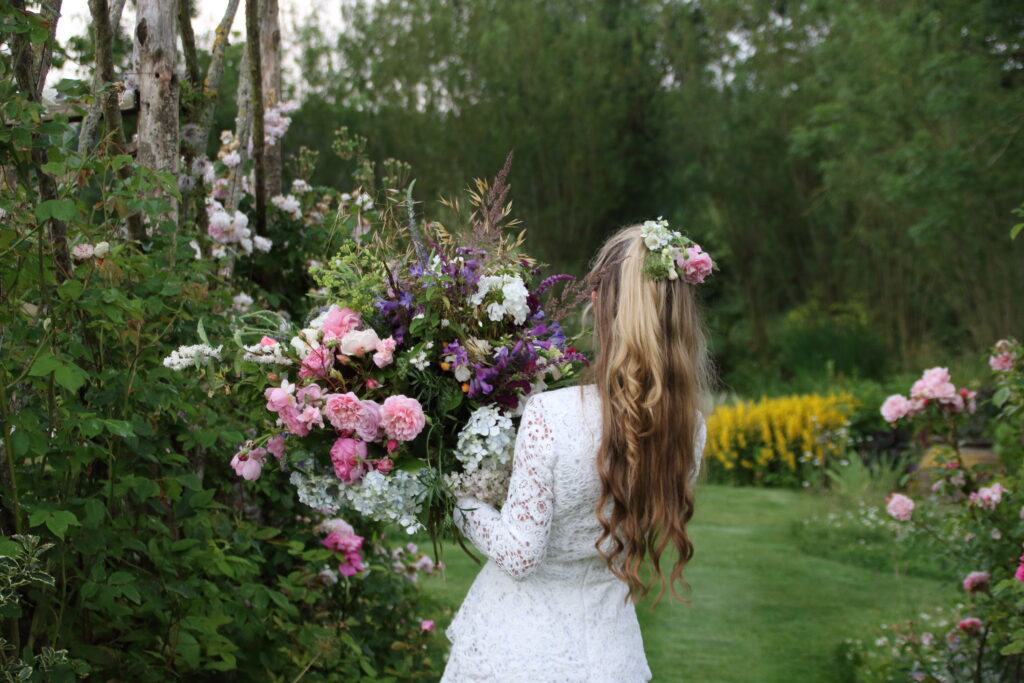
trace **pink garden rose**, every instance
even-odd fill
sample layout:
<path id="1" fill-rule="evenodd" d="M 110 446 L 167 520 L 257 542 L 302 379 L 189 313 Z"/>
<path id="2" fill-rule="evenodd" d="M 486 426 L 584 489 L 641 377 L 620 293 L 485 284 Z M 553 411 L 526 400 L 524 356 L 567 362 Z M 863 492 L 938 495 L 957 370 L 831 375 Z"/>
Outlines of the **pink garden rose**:
<path id="1" fill-rule="evenodd" d="M 336 440 L 330 451 L 330 455 L 336 476 L 345 483 L 351 484 L 359 480 L 367 470 L 364 462 L 367 452 L 367 448 L 364 442 L 352 438 L 341 437 Z"/>
<path id="2" fill-rule="evenodd" d="M 883 404 L 880 410 L 883 417 L 888 423 L 892 424 L 905 417 L 912 412 L 914 406 L 912 402 L 901 394 L 896 394 L 888 397 Z"/>
<path id="3" fill-rule="evenodd" d="M 354 530 L 351 525 L 341 518 L 331 518 L 323 521 L 317 528 L 318 531 L 326 531 L 328 534 L 335 533 L 342 535 L 350 535 L 354 534 Z"/>
<path id="4" fill-rule="evenodd" d="M 394 466 L 393 461 L 388 457 L 383 457 L 378 460 L 376 464 L 376 469 L 381 473 L 386 475 L 391 472 Z"/>
<path id="5" fill-rule="evenodd" d="M 950 374 L 947 368 L 941 367 L 935 367 L 925 371 L 920 379 L 915 382 L 911 389 L 911 397 L 913 398 L 937 400 L 944 403 L 953 403 L 957 394 L 955 386 L 952 384 Z"/>
<path id="6" fill-rule="evenodd" d="M 701 284 L 707 276 L 712 273 L 714 264 L 709 254 L 703 251 L 699 244 L 691 247 L 686 247 L 685 252 L 676 256 L 676 265 L 683 270 L 683 280 L 690 284 Z"/>
<path id="7" fill-rule="evenodd" d="M 296 399 L 294 395 L 295 385 L 283 380 L 280 387 L 273 387 L 266 389 L 264 394 L 267 401 L 267 409 L 272 412 L 278 412 L 287 407 L 294 407 L 296 404 Z"/>
<path id="8" fill-rule="evenodd" d="M 425 632 L 433 632 L 435 629 L 435 622 L 432 620 L 423 620 L 421 623 L 421 630 Z"/>
<path id="9" fill-rule="evenodd" d="M 367 353 L 374 352 L 381 341 L 375 331 L 371 329 L 355 330 L 349 332 L 342 337 L 339 349 L 343 354 L 351 356 L 361 356 Z"/>
<path id="10" fill-rule="evenodd" d="M 332 425 L 338 430 L 355 430 L 359 422 L 360 416 L 364 409 L 360 400 L 354 393 L 348 392 L 344 394 L 328 394 L 326 398 L 324 411 Z"/>
<path id="11" fill-rule="evenodd" d="M 1019 565 L 1016 571 L 1014 576 L 1017 581 L 1024 583 L 1024 555 L 1019 560 Z"/>
<path id="12" fill-rule="evenodd" d="M 86 243 L 75 245 L 72 249 L 72 256 L 75 260 L 82 261 L 89 259 L 93 257 L 95 248 L 92 244 Z"/>
<path id="13" fill-rule="evenodd" d="M 900 521 L 909 521 L 915 505 L 912 499 L 902 494 L 894 493 L 886 499 L 887 503 L 886 510 L 892 517 Z"/>
<path id="14" fill-rule="evenodd" d="M 400 441 L 411 441 L 420 433 L 425 425 L 425 417 L 421 405 L 416 399 L 402 395 L 387 397 L 381 408 L 381 419 L 384 430 L 388 437 Z"/>
<path id="15" fill-rule="evenodd" d="M 300 403 L 304 404 L 318 403 L 323 398 L 323 392 L 320 386 L 314 383 L 299 388 L 296 393 L 296 398 Z"/>
<path id="16" fill-rule="evenodd" d="M 346 562 L 339 565 L 338 570 L 341 575 L 348 577 L 350 577 L 364 570 L 365 568 L 362 562 L 361 556 L 357 553 L 346 554 Z"/>
<path id="17" fill-rule="evenodd" d="M 232 459 L 230 464 L 237 475 L 247 480 L 251 481 L 259 478 L 267 451 L 262 448 L 256 448 L 247 452 L 243 451 L 236 453 Z"/>
<path id="18" fill-rule="evenodd" d="M 356 417 L 356 423 L 354 427 L 356 434 L 363 440 L 369 442 L 376 441 L 379 435 L 381 420 L 381 408 L 376 402 L 368 400 L 364 400 L 360 402 L 360 410 Z"/>
<path id="19" fill-rule="evenodd" d="M 967 593 L 972 594 L 986 590 L 991 577 L 988 572 L 976 571 L 972 571 L 963 579 L 963 588 Z"/>
<path id="20" fill-rule="evenodd" d="M 393 362 L 393 355 L 396 345 L 396 340 L 391 336 L 378 341 L 373 358 L 374 362 L 379 369 L 385 367 Z"/>
<path id="21" fill-rule="evenodd" d="M 333 356 L 330 350 L 326 347 L 319 347 L 311 351 L 302 362 L 299 374 L 301 378 L 327 378 L 333 365 Z"/>
<path id="22" fill-rule="evenodd" d="M 982 487 L 976 492 L 970 493 L 970 503 L 991 510 L 995 509 L 1004 495 L 1011 492 L 1004 488 L 1001 484 L 997 482 L 988 487 Z"/>
<path id="23" fill-rule="evenodd" d="M 361 323 L 360 315 L 348 308 L 340 308 L 336 306 L 332 306 L 329 310 L 323 322 L 322 330 L 324 340 L 338 339 L 342 338 L 351 331 L 357 329 Z"/>
<path id="24" fill-rule="evenodd" d="M 266 347 L 275 345 L 279 343 L 278 341 L 274 339 L 267 336 L 263 336 L 258 343 L 262 347 Z"/>
<path id="25" fill-rule="evenodd" d="M 278 416 L 281 423 L 285 425 L 289 432 L 298 436 L 305 436 L 309 434 L 311 428 L 310 423 L 300 418 L 300 410 L 295 405 L 289 405 L 279 411 Z"/>
<path id="26" fill-rule="evenodd" d="M 279 434 L 271 438 L 267 443 L 266 447 L 267 451 L 279 459 L 284 456 L 285 444 L 285 440 L 284 436 Z"/>
<path id="27" fill-rule="evenodd" d="M 353 533 L 347 533 L 331 532 L 321 543 L 327 548 L 334 551 L 346 553 L 360 551 L 364 542 L 364 538 Z"/>
<path id="28" fill-rule="evenodd" d="M 318 426 L 323 429 L 323 417 L 319 409 L 316 406 L 308 405 L 298 413 L 297 418 L 300 422 L 307 426 L 307 433 L 314 426 Z"/>
<path id="29" fill-rule="evenodd" d="M 1013 370 L 1015 362 L 1015 357 L 1010 351 L 1005 351 L 989 358 L 989 363 L 991 370 L 999 372 L 1009 372 Z"/>
<path id="30" fill-rule="evenodd" d="M 968 617 L 958 622 L 957 628 L 964 633 L 968 635 L 975 635 L 981 632 L 982 628 L 982 624 L 981 620 L 975 617 Z"/>

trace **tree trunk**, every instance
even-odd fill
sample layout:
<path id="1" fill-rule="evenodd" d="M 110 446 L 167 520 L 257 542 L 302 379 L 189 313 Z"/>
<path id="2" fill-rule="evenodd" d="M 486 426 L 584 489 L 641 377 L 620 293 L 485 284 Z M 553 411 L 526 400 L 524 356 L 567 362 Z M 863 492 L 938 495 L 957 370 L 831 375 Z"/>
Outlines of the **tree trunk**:
<path id="1" fill-rule="evenodd" d="M 252 91 L 252 154 L 254 165 L 254 178 L 253 189 L 255 196 L 256 221 L 255 234 L 266 235 L 266 209 L 265 205 L 266 189 L 266 182 L 264 160 L 265 137 L 263 92 L 261 58 L 260 23 L 259 16 L 260 0 L 246 0 L 246 17 L 247 51 L 249 58 L 250 80 Z"/>
<path id="2" fill-rule="evenodd" d="M 100 92 L 104 82 L 101 76 L 102 70 L 97 66 L 93 79 L 93 91 L 95 98 L 94 102 L 87 107 L 87 112 L 83 119 L 79 130 L 78 153 L 87 154 L 93 143 L 96 129 L 103 111 L 104 94 Z M 120 22 L 126 0 L 114 0 L 113 4 L 109 6 L 108 25 L 112 34 Z M 94 28 L 98 33 L 99 29 L 94 21 Z M 90 11 L 93 5 L 90 1 Z"/>
<path id="3" fill-rule="evenodd" d="M 134 38 L 136 52 L 140 109 L 138 131 L 138 161 L 142 165 L 155 170 L 177 174 L 179 170 L 179 85 L 175 70 L 177 55 L 177 3 L 173 0 L 138 0 L 136 28 Z M 177 216 L 177 203 L 173 196 L 165 196 L 171 205 L 174 221 Z"/>
<path id="4" fill-rule="evenodd" d="M 225 203 L 225 208 L 232 211 L 238 207 L 242 191 L 242 170 L 249 158 L 249 141 L 252 129 L 252 97 L 250 59 L 250 52 L 246 49 L 243 54 L 239 69 L 239 83 L 236 95 L 237 111 L 235 125 L 235 134 L 240 146 L 238 151 L 242 160 L 234 170 Z"/>
<path id="5" fill-rule="evenodd" d="M 280 103 L 282 99 L 282 79 L 281 70 L 279 12 L 278 0 L 260 0 L 260 18 L 259 37 L 261 58 L 262 86 L 264 108 L 265 112 Z M 282 142 L 278 139 L 274 144 L 265 146 L 264 159 L 266 181 L 265 185 L 267 197 L 282 194 Z"/>

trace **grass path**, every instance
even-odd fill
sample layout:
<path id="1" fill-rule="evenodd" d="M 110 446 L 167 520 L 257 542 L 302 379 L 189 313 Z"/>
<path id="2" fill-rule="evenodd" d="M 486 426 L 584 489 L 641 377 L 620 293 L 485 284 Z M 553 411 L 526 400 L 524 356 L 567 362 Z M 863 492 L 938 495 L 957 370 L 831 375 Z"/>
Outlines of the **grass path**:
<path id="1" fill-rule="evenodd" d="M 690 606 L 665 599 L 652 613 L 645 602 L 636 608 L 654 681 L 741 682 L 839 681 L 836 649 L 845 637 L 869 638 L 880 623 L 902 620 L 954 599 L 951 584 L 868 570 L 804 554 L 798 550 L 790 531 L 792 523 L 823 509 L 825 502 L 803 492 L 705 485 L 698 494 L 698 511 L 690 528 L 697 552 L 686 573 L 692 589 Z M 425 588 L 445 603 L 457 608 L 478 569 L 455 545 L 445 551 L 446 571 L 441 576 L 427 577 Z"/>

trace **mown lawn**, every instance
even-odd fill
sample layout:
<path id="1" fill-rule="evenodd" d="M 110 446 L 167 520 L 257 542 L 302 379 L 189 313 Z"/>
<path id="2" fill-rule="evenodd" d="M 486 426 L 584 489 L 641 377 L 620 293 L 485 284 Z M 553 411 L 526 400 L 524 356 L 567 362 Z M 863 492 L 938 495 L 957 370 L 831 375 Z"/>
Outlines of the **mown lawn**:
<path id="1" fill-rule="evenodd" d="M 685 573 L 692 588 L 690 606 L 665 599 L 652 612 L 646 603 L 637 608 L 654 681 L 749 682 L 833 681 L 841 678 L 835 650 L 845 637 L 868 638 L 879 624 L 909 618 L 937 604 L 947 604 L 955 598 L 955 584 L 882 573 L 804 554 L 798 549 L 791 530 L 793 522 L 823 509 L 826 502 L 804 492 L 706 485 L 699 492 L 697 513 L 691 527 L 697 553 Z M 454 545 L 445 550 L 446 572 L 426 579 L 424 586 L 444 603 L 457 607 L 479 568 Z M 447 626 L 450 616 L 437 625 Z"/>

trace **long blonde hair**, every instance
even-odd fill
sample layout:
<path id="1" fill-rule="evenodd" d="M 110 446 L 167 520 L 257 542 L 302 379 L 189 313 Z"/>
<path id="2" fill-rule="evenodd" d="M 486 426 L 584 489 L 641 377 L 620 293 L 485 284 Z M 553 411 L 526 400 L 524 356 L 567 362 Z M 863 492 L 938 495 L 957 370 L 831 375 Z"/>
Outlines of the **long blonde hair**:
<path id="1" fill-rule="evenodd" d="M 681 280 L 654 280 L 643 273 L 647 249 L 640 235 L 640 226 L 629 226 L 610 237 L 597 254 L 588 279 L 596 298 L 593 304 L 598 355 L 590 371 L 601 398 L 603 425 L 597 463 L 603 489 L 596 510 L 603 532 L 596 545 L 612 572 L 629 586 L 629 594 L 635 602 L 646 596 L 655 579 L 644 580 L 639 572 L 646 557 L 650 557 L 660 587 L 655 605 L 669 586 L 674 597 L 685 602 L 676 591 L 675 581 L 687 585 L 682 573 L 694 550 L 686 528 L 695 508 L 691 481 L 699 409 L 708 393 L 712 377 L 707 351 L 706 334 L 693 286 Z M 671 542 L 678 555 L 667 581 L 660 567 L 661 555 Z M 611 500 L 610 517 L 604 513 Z M 602 549 L 609 538 L 610 550 Z"/>

